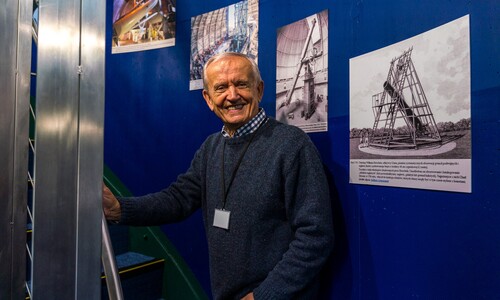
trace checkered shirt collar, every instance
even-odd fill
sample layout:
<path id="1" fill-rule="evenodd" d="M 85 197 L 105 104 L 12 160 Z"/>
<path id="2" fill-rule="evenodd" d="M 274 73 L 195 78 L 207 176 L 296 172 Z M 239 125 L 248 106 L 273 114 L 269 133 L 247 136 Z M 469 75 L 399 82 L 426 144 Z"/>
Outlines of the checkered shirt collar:
<path id="1" fill-rule="evenodd" d="M 263 108 L 260 108 L 258 114 L 254 117 L 247 123 L 236 130 L 235 135 L 234 133 L 233 138 L 240 137 L 250 134 L 256 131 L 262 123 L 264 123 L 267 119 L 267 117 L 265 112 Z M 226 138 L 230 138 L 230 136 L 225 129 L 224 125 L 221 131 L 222 135 Z"/>

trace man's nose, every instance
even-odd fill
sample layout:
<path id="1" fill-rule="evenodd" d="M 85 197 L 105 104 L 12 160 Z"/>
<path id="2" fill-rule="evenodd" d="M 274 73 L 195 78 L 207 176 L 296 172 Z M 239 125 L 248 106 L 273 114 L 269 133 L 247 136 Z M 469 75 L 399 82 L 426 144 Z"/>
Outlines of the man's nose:
<path id="1" fill-rule="evenodd" d="M 239 95 L 237 90 L 236 87 L 232 86 L 229 86 L 227 92 L 227 97 L 225 97 L 229 100 L 235 100 L 239 98 Z"/>

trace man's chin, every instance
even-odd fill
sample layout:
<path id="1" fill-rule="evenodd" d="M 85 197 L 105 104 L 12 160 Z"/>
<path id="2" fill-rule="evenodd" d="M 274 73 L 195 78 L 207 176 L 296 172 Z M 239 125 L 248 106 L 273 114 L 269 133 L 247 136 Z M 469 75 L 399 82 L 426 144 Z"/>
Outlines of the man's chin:
<path id="1" fill-rule="evenodd" d="M 245 117 L 244 115 L 240 114 L 236 115 L 226 115 L 225 117 L 226 123 L 234 125 L 242 124 L 245 123 L 246 118 Z"/>

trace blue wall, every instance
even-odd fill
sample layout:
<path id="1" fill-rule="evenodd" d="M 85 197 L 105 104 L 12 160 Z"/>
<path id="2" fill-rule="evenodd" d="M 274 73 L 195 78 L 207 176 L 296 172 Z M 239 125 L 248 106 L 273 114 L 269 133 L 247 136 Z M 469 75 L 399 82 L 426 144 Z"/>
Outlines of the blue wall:
<path id="1" fill-rule="evenodd" d="M 371 0 L 343 1 L 260 0 L 259 63 L 266 86 L 262 105 L 270 115 L 274 115 L 275 95 L 276 29 L 325 9 L 329 9 L 329 132 L 310 134 L 321 154 L 331 178 L 337 239 L 335 252 L 324 274 L 325 299 L 500 299 L 500 175 L 499 171 L 500 131 L 500 2 L 496 0 Z M 471 42 L 472 193 L 468 194 L 349 184 L 349 59 L 414 36 L 466 15 L 470 14 Z M 186 170 L 194 153 L 207 135 L 220 129 L 221 123 L 207 108 L 200 91 L 189 91 L 190 18 L 237 2 L 222 0 L 179 0 L 177 4 L 177 37 L 175 47 L 136 53 L 111 55 L 110 48 L 112 1 L 108 1 L 106 66 L 105 162 L 122 180 L 133 193 L 138 195 L 159 190 L 174 180 L 178 174 Z M 206 242 L 201 220 L 201 213 L 197 213 L 182 223 L 161 227 L 176 246 L 206 290 L 210 293 Z"/>

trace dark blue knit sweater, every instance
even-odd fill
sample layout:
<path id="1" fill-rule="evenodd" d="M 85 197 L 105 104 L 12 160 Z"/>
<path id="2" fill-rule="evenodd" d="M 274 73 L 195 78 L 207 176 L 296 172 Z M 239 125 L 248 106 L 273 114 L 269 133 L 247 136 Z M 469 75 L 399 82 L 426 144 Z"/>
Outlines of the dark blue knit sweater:
<path id="1" fill-rule="evenodd" d="M 224 174 L 226 189 L 236 164 L 251 135 L 226 140 L 220 133 L 210 135 L 197 152 L 187 172 L 179 176 L 176 182 L 162 191 L 144 196 L 120 199 L 122 212 L 120 223 L 134 225 L 155 225 L 183 220 L 197 209 L 202 208 L 209 249 L 212 288 L 214 299 L 238 299 L 253 290 L 255 299 L 311 299 L 316 289 L 317 275 L 331 252 L 333 244 L 333 229 L 328 186 L 317 150 L 306 134 L 300 129 L 270 119 L 257 132 L 244 157 L 228 192 L 226 207 L 231 213 L 228 231 L 213 226 L 214 210 L 222 206 L 223 196 L 221 174 L 222 149 L 225 148 L 224 159 Z"/>

